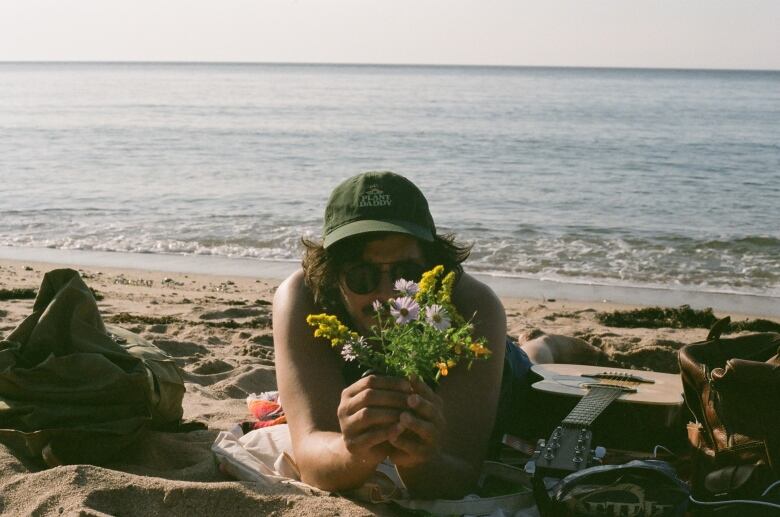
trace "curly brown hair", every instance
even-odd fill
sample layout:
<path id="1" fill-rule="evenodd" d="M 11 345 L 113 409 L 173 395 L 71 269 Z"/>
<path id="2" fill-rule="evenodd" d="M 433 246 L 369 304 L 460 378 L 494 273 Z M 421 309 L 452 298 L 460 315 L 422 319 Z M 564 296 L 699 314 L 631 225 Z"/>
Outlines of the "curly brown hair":
<path id="1" fill-rule="evenodd" d="M 345 264 L 359 260 L 363 253 L 365 246 L 371 241 L 383 236 L 382 231 L 357 235 L 341 240 L 325 249 L 322 243 L 302 238 L 305 249 L 302 261 L 305 283 L 313 293 L 315 302 L 326 311 L 335 314 L 344 320 L 348 320 L 338 287 L 340 268 Z M 472 246 L 457 243 L 453 234 L 435 235 L 433 242 L 419 241 L 428 268 L 434 265 L 443 265 L 446 271 L 455 271 L 459 279 L 463 271 L 462 264 L 470 254 Z"/>

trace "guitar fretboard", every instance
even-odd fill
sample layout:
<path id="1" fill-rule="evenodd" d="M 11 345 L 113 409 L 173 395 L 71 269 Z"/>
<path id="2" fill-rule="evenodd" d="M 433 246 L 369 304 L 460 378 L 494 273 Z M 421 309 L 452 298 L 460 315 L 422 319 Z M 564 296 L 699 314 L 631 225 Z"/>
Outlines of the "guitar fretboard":
<path id="1" fill-rule="evenodd" d="M 572 410 L 562 422 L 563 426 L 576 427 L 589 427 L 596 419 L 609 405 L 613 401 L 619 397 L 624 391 L 621 387 L 612 387 L 607 385 L 601 386 L 597 385 L 592 387 L 589 391 Z"/>

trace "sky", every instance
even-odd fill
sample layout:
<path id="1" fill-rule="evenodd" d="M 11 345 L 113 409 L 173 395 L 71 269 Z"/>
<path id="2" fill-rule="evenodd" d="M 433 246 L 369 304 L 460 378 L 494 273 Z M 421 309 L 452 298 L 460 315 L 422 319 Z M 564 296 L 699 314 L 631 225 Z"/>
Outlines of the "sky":
<path id="1" fill-rule="evenodd" d="M 167 61 L 444 64 L 689 68 L 750 69 L 780 69 L 780 0 L 214 0 L 1 0 L 0 5 L 0 61 Z"/>

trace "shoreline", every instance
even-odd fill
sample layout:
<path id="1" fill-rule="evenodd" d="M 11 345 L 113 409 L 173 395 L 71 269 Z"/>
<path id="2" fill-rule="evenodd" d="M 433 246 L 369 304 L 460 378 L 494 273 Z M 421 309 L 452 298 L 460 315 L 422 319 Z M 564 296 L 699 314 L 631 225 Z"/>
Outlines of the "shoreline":
<path id="1" fill-rule="evenodd" d="M 573 302 L 627 305 L 635 307 L 648 306 L 675 307 L 687 305 L 695 309 L 711 308 L 716 311 L 760 318 L 780 318 L 780 297 L 747 293 L 733 293 L 718 291 L 698 291 L 684 288 L 627 286 L 545 280 L 468 271 L 473 275 L 491 287 L 501 299 L 563 300 Z M 299 267 L 299 261 L 277 261 L 246 258 L 233 258 L 208 255 L 183 255 L 73 250 L 45 248 L 0 246 L 0 260 L 15 262 L 29 262 L 54 267 L 131 269 L 141 271 L 257 278 L 281 281 Z"/>

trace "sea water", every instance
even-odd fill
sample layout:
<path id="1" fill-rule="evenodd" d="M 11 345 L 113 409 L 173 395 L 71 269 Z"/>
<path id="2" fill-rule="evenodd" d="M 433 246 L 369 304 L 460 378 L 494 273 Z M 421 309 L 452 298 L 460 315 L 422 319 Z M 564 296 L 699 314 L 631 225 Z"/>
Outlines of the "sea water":
<path id="1" fill-rule="evenodd" d="M 425 193 L 440 232 L 452 232 L 474 247 L 466 268 L 494 275 L 596 285 L 653 287 L 780 296 L 780 72 L 494 67 L 246 64 L 93 63 L 0 63 L 0 246 L 224 257 L 294 261 L 300 257 L 300 236 L 319 237 L 328 192 L 344 178 L 364 170 L 392 170 L 411 178 Z"/>

